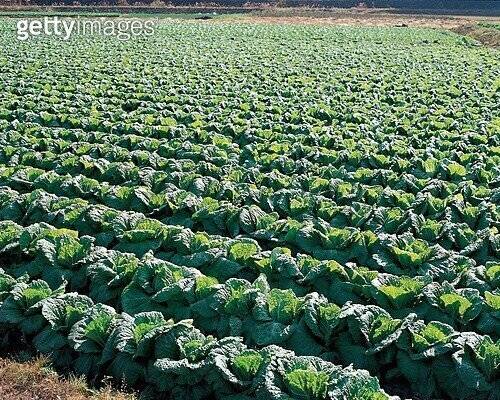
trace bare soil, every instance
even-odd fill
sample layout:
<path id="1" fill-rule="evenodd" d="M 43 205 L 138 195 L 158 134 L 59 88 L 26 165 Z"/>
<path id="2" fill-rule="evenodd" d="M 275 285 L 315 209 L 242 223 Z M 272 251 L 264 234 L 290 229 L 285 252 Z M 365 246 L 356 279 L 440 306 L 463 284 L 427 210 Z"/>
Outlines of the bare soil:
<path id="1" fill-rule="evenodd" d="M 269 8 L 258 11 L 226 17 L 255 22 L 272 22 L 295 23 L 322 24 L 347 25 L 386 26 L 403 25 L 442 28 L 450 28 L 478 22 L 483 22 L 500 23 L 500 16 L 467 16 L 438 14 L 432 15 L 417 12 L 411 13 L 401 13 L 397 10 L 391 9 L 353 8 L 347 9 L 312 9 L 302 8 L 289 9 Z"/>

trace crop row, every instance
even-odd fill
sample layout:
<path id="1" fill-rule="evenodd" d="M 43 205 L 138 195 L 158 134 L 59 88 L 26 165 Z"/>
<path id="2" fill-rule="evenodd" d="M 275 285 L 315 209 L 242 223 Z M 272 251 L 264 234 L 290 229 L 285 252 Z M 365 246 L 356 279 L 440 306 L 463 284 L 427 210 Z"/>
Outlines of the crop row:
<path id="1" fill-rule="evenodd" d="M 217 393 L 218 398 L 229 399 L 238 394 L 243 399 L 271 399 L 275 398 L 292 399 L 297 396 L 313 399 L 339 399 L 380 400 L 389 398 L 380 388 L 377 380 L 363 371 L 340 367 L 313 356 L 297 356 L 291 351 L 275 346 L 270 346 L 257 350 L 251 349 L 242 343 L 242 337 L 227 337 L 220 339 L 204 335 L 188 321 L 165 320 L 160 312 L 144 312 L 131 316 L 125 313 L 119 314 L 111 307 L 93 302 L 89 297 L 75 293 L 64 293 L 64 286 L 53 291 L 43 279 L 30 281 L 25 277 L 15 279 L 0 269 L 0 329 L 19 330 L 29 337 L 38 351 L 51 356 L 58 367 L 70 368 L 76 372 L 94 378 L 106 373 L 129 385 L 147 385 L 143 395 L 150 396 L 166 391 L 180 399 L 199 399 Z"/>
<path id="2" fill-rule="evenodd" d="M 241 183 L 257 183 L 276 188 L 280 181 L 265 183 L 258 177 L 274 172 L 295 188 L 318 193 L 327 192 L 327 188 L 317 184 L 312 187 L 310 183 L 318 179 L 342 179 L 348 182 L 387 186 L 397 189 L 406 188 L 416 193 L 428 180 L 435 179 L 451 187 L 465 180 L 473 180 L 476 185 L 496 186 L 498 169 L 498 145 L 484 145 L 484 151 L 479 151 L 478 146 L 474 146 L 467 150 L 460 146 L 461 150 L 447 153 L 445 159 L 430 158 L 429 154 L 413 155 L 403 158 L 374 154 L 372 149 L 359 150 L 357 154 L 351 147 L 340 152 L 325 148 L 322 155 L 321 150 L 288 142 L 279 144 L 247 145 L 241 150 L 242 154 L 232 153 L 237 148 L 228 137 L 221 135 L 210 136 L 215 144 L 204 145 L 195 137 L 192 144 L 187 139 L 152 143 L 136 135 L 100 135 L 95 132 L 94 137 L 86 138 L 71 130 L 51 129 L 35 127 L 21 129 L 17 131 L 7 131 L 3 156 L 7 160 L 12 158 L 48 168 L 67 169 L 80 172 L 79 168 L 98 179 L 109 162 L 127 162 L 127 175 L 104 174 L 104 179 L 114 179 L 117 184 L 136 179 L 141 167 L 152 167 L 157 173 L 184 165 L 200 172 L 202 176 L 220 177 L 224 180 L 246 178 Z M 59 159 L 61 151 L 73 153 L 74 157 Z M 77 156 L 89 155 L 85 163 L 79 162 Z M 43 159 L 37 158 L 32 152 L 43 152 Z M 287 159 L 286 154 L 295 154 L 296 160 Z M 296 166 L 289 170 L 281 170 L 291 163 Z"/>
<path id="3" fill-rule="evenodd" d="M 312 221 L 305 219 L 301 221 L 292 219 L 280 220 L 275 212 L 268 214 L 258 207 L 253 205 L 239 209 L 214 200 L 166 190 L 172 201 L 148 192 L 146 188 L 107 185 L 79 176 L 73 178 L 28 167 L 8 167 L 0 170 L 0 182 L 25 192 L 40 189 L 59 194 L 96 201 L 120 210 L 148 211 L 154 215 L 164 213 L 172 216 L 166 221 L 177 222 L 191 220 L 190 216 L 210 232 L 231 231 L 235 235 L 243 231 L 271 247 L 277 244 L 291 245 L 296 249 L 323 259 L 334 259 L 340 262 L 356 261 L 375 269 L 388 268 L 387 272 L 402 274 L 408 272 L 392 264 L 390 258 L 380 253 L 380 243 L 391 239 L 383 230 L 401 235 L 405 228 L 410 231 L 405 236 L 412 242 L 421 243 L 422 251 L 427 253 L 427 258 L 409 268 L 416 267 L 432 258 L 432 253 L 443 254 L 453 254 L 452 259 L 464 259 L 465 255 L 481 263 L 498 260 L 498 212 L 494 204 L 482 203 L 477 206 L 450 206 L 442 210 L 442 221 L 435 221 L 418 215 L 412 211 L 403 212 L 399 209 L 371 208 L 371 212 L 361 205 L 354 203 L 351 211 L 361 219 L 357 225 L 364 225 L 367 229 L 343 227 L 341 209 L 327 204 L 323 212 L 331 212 L 340 227 L 335 227 L 319 218 Z M 289 192 L 279 193 L 275 200 L 279 204 L 288 204 L 306 213 L 311 204 Z M 414 205 L 417 210 L 431 202 L 432 197 L 423 195 Z M 175 204 L 176 194 L 182 203 Z M 434 247 L 426 242 L 439 242 Z"/>
<path id="4" fill-rule="evenodd" d="M 41 221 L 50 223 L 62 228 L 76 229 L 80 232 L 94 235 L 95 244 L 105 245 L 119 251 L 132 252 L 140 256 L 152 250 L 160 257 L 180 265 L 196 268 L 221 281 L 231 277 L 254 279 L 261 273 L 266 274 L 274 286 L 293 289 L 298 295 L 313 290 L 318 291 L 339 304 L 349 300 L 362 303 L 371 302 L 387 308 L 395 315 L 400 316 L 417 311 L 426 321 L 435 318 L 455 326 L 467 326 L 478 317 L 481 303 L 485 307 L 495 309 L 494 302 L 482 298 L 487 290 L 495 298 L 498 287 L 498 263 L 488 262 L 485 267 L 461 262 L 461 268 L 452 271 L 445 268 L 444 257 L 436 258 L 436 264 L 443 272 L 442 284 L 433 284 L 426 268 L 421 269 L 424 273 L 413 277 L 388 273 L 381 273 L 348 263 L 343 266 L 332 260 L 321 261 L 306 255 L 298 255 L 294 259 L 288 249 L 277 247 L 272 251 L 262 251 L 256 242 L 250 239 L 229 239 L 192 232 L 188 229 L 165 225 L 138 214 L 114 211 L 101 206 L 97 207 L 86 202 L 60 198 L 38 191 L 26 196 L 19 196 L 13 191 L 3 191 L 0 217 L 29 224 Z M 425 287 L 440 291 L 443 286 L 449 287 L 469 305 L 460 312 L 437 302 L 429 308 L 430 298 Z M 419 247 L 419 242 L 399 241 L 390 241 L 392 252 L 403 265 L 408 265 L 415 257 L 422 256 L 425 248 Z M 11 234 L 4 236 L 5 245 L 18 237 L 19 231 L 15 227 Z M 479 323 L 481 333 L 492 333 L 491 328 Z M 441 312 L 440 316 L 433 310 L 436 306 Z"/>
<path id="5" fill-rule="evenodd" d="M 251 284 L 242 280 L 230 279 L 222 286 L 200 275 L 195 278 L 181 278 L 182 268 L 168 269 L 167 264 L 152 260 L 136 272 L 132 285 L 123 292 L 124 312 L 118 316 L 113 308 L 100 304 L 94 305 L 91 299 L 76 293 L 64 294 L 64 285 L 54 290 L 43 280 L 30 281 L 26 275 L 16 279 L 0 270 L 1 292 L 0 325 L 17 328 L 30 337 L 38 350 L 55 358 L 57 365 L 73 365 L 77 372 L 89 375 L 105 372 L 132 385 L 145 381 L 156 386 L 156 390 L 174 390 L 194 395 L 185 385 L 200 385 L 210 376 L 219 372 L 211 358 L 211 351 L 231 348 L 233 357 L 243 353 L 269 357 L 269 349 L 294 358 L 293 354 L 272 346 L 257 350 L 263 346 L 276 343 L 304 354 L 316 354 L 369 370 L 383 376 L 385 380 L 406 379 L 415 390 L 426 395 L 446 394 L 454 398 L 462 398 L 464 393 L 479 399 L 487 399 L 498 383 L 499 347 L 488 337 L 469 332 L 457 333 L 451 326 L 438 322 L 422 323 L 414 314 L 402 320 L 393 318 L 380 307 L 346 304 L 341 309 L 315 293 L 299 299 L 290 290 L 268 289 L 265 279 Z M 219 396 L 240 384 L 238 390 L 254 388 L 259 397 L 260 386 L 254 382 L 243 383 L 233 379 L 216 387 Z M 316 357 L 302 356 L 302 369 L 319 373 L 330 364 Z M 180 279 L 149 298 L 144 293 L 167 276 L 166 271 Z M 185 323 L 166 322 L 164 316 L 181 315 L 194 312 L 195 326 L 201 327 L 202 332 Z M 309 393 L 310 398 L 338 398 L 321 388 L 320 393 Z M 331 376 L 327 381 L 335 386 L 336 390 L 352 390 L 336 381 Z M 168 309 L 153 306 L 154 299 L 167 301 Z M 201 333 L 212 330 L 217 325 L 218 340 Z M 361 374 L 358 385 L 376 384 Z M 460 379 L 465 386 L 457 392 L 455 379 Z M 361 386 L 362 399 L 373 398 Z M 207 395 L 213 388 L 209 383 L 200 395 Z M 320 343 L 334 353 L 321 353 Z M 358 398 L 358 393 L 349 393 L 349 400 Z M 258 363 L 252 373 L 262 372 Z M 252 350 L 241 344 L 242 340 L 251 345 Z M 190 299 L 198 298 L 194 304 L 188 304 Z M 258 379 L 252 375 L 243 381 Z M 127 303 L 135 304 L 128 310 Z M 239 340 L 231 336 L 243 336 Z"/>
<path id="6" fill-rule="evenodd" d="M 177 319 L 192 318 L 202 331 L 222 337 L 228 335 L 241 335 L 249 345 L 256 346 L 275 344 L 306 354 L 316 354 L 326 358 L 334 357 L 346 365 L 351 363 L 381 375 L 387 380 L 401 377 L 397 370 L 403 371 L 393 349 L 389 351 L 388 347 L 395 345 L 403 328 L 409 324 L 423 329 L 436 325 L 447 331 L 446 339 L 438 333 L 439 340 L 428 337 L 428 346 L 457 335 L 451 326 L 434 321 L 426 325 L 413 314 L 403 319 L 393 319 L 387 311 L 378 307 L 349 304 L 339 307 L 313 292 L 300 299 L 291 290 L 270 289 L 263 275 L 253 284 L 243 279 L 230 279 L 219 285 L 216 279 L 202 275 L 199 271 L 155 259 L 148 256 L 139 261 L 130 255 L 91 247 L 86 237 L 75 239 L 75 232 L 51 229 L 49 225 L 31 226 L 19 236 L 19 242 L 4 243 L 6 252 L 12 252 L 19 245 L 33 258 L 32 262 L 17 268 L 16 275 L 25 272 L 35 277 L 39 274 L 50 281 L 52 288 L 63 279 L 82 281 L 82 270 L 90 275 L 90 296 L 94 299 L 111 299 L 115 296 L 120 299 L 121 308 L 132 315 L 153 310 Z M 464 295 L 470 295 L 474 289 L 458 291 L 446 285 L 442 288 L 430 285 L 425 292 L 434 302 L 444 304 L 453 312 L 477 312 L 477 303 L 471 310 Z M 483 314 L 480 322 L 494 330 L 498 328 L 497 313 Z M 421 390 L 421 381 L 416 381 L 409 371 L 402 376 Z M 498 302 L 498 296 L 485 291 L 486 298 L 493 304 Z M 365 320 L 356 325 L 352 318 Z M 12 225 L 7 224 L 4 228 L 10 228 L 12 236 Z M 78 292 L 85 292 L 85 288 L 80 286 Z M 390 295 L 390 287 L 386 287 L 386 293 Z M 447 346 L 451 351 L 457 346 Z"/>

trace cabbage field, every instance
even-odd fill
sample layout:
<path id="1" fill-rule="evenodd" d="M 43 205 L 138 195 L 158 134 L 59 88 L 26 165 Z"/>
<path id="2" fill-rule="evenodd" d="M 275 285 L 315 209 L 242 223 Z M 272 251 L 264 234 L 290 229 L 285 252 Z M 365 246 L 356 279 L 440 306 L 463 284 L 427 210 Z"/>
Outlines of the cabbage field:
<path id="1" fill-rule="evenodd" d="M 67 41 L 45 35 L 22 42 L 15 37 L 14 22 L 4 19 L 0 23 L 0 334 L 4 349 L 20 346 L 49 356 L 58 371 L 83 374 L 96 383 L 106 375 L 140 392 L 143 399 L 384 400 L 400 398 L 500 400 L 500 53 L 446 31 L 415 28 L 374 28 L 163 21 L 153 36 L 121 41 L 111 37 L 76 36 Z"/>

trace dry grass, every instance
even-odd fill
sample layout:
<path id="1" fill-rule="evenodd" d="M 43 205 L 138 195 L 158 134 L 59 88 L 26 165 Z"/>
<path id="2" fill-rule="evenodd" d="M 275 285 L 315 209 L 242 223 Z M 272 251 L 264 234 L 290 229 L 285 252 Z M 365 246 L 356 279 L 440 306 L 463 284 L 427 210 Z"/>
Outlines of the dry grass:
<path id="1" fill-rule="evenodd" d="M 375 15 L 367 13 L 356 15 L 341 15 L 329 17 L 289 16 L 285 17 L 279 16 L 246 16 L 235 18 L 238 22 L 260 23 L 269 24 L 295 24 L 318 25 L 353 26 L 373 26 L 382 27 L 401 26 L 418 27 L 441 28 L 454 28 L 463 24 L 462 20 L 445 17 L 441 18 L 431 18 L 415 16 L 383 15 Z M 224 22 L 232 17 L 228 17 L 219 21 Z M 468 19 L 465 23 L 471 23 Z"/>
<path id="2" fill-rule="evenodd" d="M 500 30 L 492 28 L 485 27 L 475 24 L 470 24 L 466 25 L 463 25 L 456 28 L 452 29 L 453 32 L 460 34 L 469 36 L 488 46 L 495 48 L 500 48 Z"/>
<path id="3" fill-rule="evenodd" d="M 64 379 L 60 377 L 48 367 L 47 359 L 39 358 L 30 361 L 22 363 L 6 359 L 0 359 L 0 398 L 3 400 L 118 400 L 134 400 L 136 397 L 130 394 L 115 392 L 112 388 L 107 387 L 98 391 L 90 390 L 83 379 Z"/>

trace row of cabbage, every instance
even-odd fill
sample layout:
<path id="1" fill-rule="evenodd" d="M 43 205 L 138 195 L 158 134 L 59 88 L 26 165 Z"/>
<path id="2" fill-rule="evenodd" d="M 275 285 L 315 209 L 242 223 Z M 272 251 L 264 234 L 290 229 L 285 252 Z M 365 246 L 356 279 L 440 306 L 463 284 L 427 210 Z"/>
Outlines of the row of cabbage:
<path id="1" fill-rule="evenodd" d="M 475 186 L 470 180 L 456 184 L 437 179 L 406 181 L 412 191 L 406 192 L 400 189 L 405 180 L 397 179 L 394 188 L 348 181 L 339 176 L 328 179 L 316 177 L 308 179 L 307 185 L 314 188 L 290 188 L 286 179 L 272 173 L 261 176 L 259 190 L 252 184 L 228 180 L 221 182 L 210 176 L 180 171 L 162 172 L 147 168 L 118 185 L 105 182 L 127 174 L 127 167 L 117 162 L 106 168 L 98 160 L 85 156 L 64 157 L 66 165 L 60 168 L 51 164 L 50 157 L 44 152 L 28 151 L 20 160 L 17 156 L 5 157 L 11 166 L 2 168 L 3 179 L 28 191 L 31 184 L 37 187 L 44 184 L 46 190 L 71 196 L 95 194 L 99 200 L 118 209 L 145 212 L 160 218 L 169 218 L 188 226 L 197 225 L 204 229 L 234 236 L 242 230 L 230 223 L 230 217 L 242 206 L 252 206 L 259 211 L 268 229 L 280 218 L 287 217 L 300 221 L 311 217 L 323 219 L 338 227 L 352 226 L 374 231 L 402 231 L 409 230 L 409 215 L 421 216 L 420 224 L 425 231 L 420 234 L 427 240 L 439 242 L 444 235 L 444 246 L 456 246 L 459 251 L 465 246 L 456 240 L 446 243 L 447 221 L 458 224 L 459 235 L 470 241 L 474 239 L 474 232 L 498 226 L 498 209 L 496 205 L 499 194 L 498 189 L 489 189 L 484 186 Z M 95 169 L 101 169 L 103 182 L 85 176 Z M 264 181 L 280 183 L 275 190 L 265 186 Z M 383 212 L 386 220 L 373 220 L 372 215 Z M 216 227 L 212 220 L 226 218 L 226 223 Z M 71 161 L 79 165 L 75 168 L 71 166 Z M 68 180 L 64 186 L 57 186 Z M 170 160 L 174 166 L 178 162 Z M 29 166 L 34 165 L 45 169 Z"/>
<path id="2" fill-rule="evenodd" d="M 183 141 L 148 146 L 136 136 L 137 147 L 129 151 L 126 147 L 104 142 L 110 138 L 104 136 L 88 142 L 78 140 L 79 135 L 69 130 L 58 130 L 50 131 L 51 138 L 39 138 L 40 133 L 47 130 L 35 125 L 25 133 L 8 130 L 3 142 L 2 161 L 6 163 L 29 165 L 47 170 L 55 170 L 62 174 L 83 174 L 88 177 L 118 185 L 144 186 L 154 194 L 161 192 L 171 184 L 177 185 L 179 189 L 190 188 L 198 195 L 210 196 L 222 200 L 232 200 L 220 188 L 238 184 L 238 190 L 249 191 L 253 183 L 272 192 L 287 187 L 340 200 L 353 200 L 355 185 L 374 186 L 372 197 L 364 200 L 372 205 L 378 191 L 387 186 L 399 192 L 401 207 L 407 202 L 412 202 L 415 196 L 432 182 L 431 193 L 442 200 L 454 193 L 460 182 L 470 180 L 479 187 L 473 189 L 479 198 L 487 199 L 497 183 L 498 167 L 498 143 L 484 144 L 481 152 L 476 145 L 465 151 L 444 152 L 449 158 L 439 159 L 431 158 L 426 154 L 398 159 L 397 165 L 388 165 L 394 158 L 384 154 L 377 156 L 369 148 L 360 153 L 356 163 L 352 165 L 342 156 L 335 156 L 336 150 L 324 149 L 332 154 L 322 159 L 315 154 L 311 160 L 307 160 L 307 149 L 295 148 L 290 144 L 282 144 L 279 153 L 296 152 L 297 162 L 305 164 L 296 171 L 281 171 L 278 164 L 267 170 L 261 168 L 260 161 L 249 163 L 245 156 L 228 158 L 217 156 L 218 152 L 233 146 L 229 138 L 219 135 L 222 149 L 214 145 L 193 144 Z M 329 180 L 338 180 L 345 185 L 339 194 Z M 260 149 L 252 151 L 257 154 L 279 145 L 267 144 Z M 201 179 L 206 187 L 195 185 L 193 181 Z M 63 137 L 69 135 L 74 141 L 58 138 L 58 133 Z M 120 140 L 127 142 L 127 137 L 116 136 Z M 359 195 L 354 200 L 363 201 Z M 336 157 L 339 165 L 334 167 Z"/>
<path id="3" fill-rule="evenodd" d="M 415 311 L 425 321 L 438 320 L 460 329 L 467 329 L 498 336 L 499 287 L 499 263 L 492 261 L 480 266 L 468 265 L 456 270 L 447 269 L 444 256 L 440 258 L 441 279 L 435 283 L 425 268 L 410 276 L 373 270 L 351 263 L 342 265 L 332 260 L 322 261 L 307 255 L 292 255 L 289 249 L 277 246 L 272 250 L 262 250 L 256 242 L 250 239 L 230 239 L 193 232 L 185 228 L 165 225 L 136 213 L 119 212 L 82 201 L 57 197 L 38 190 L 28 195 L 19 195 L 16 191 L 2 189 L 0 193 L 0 218 L 28 225 L 41 221 L 72 230 L 72 237 L 87 232 L 90 236 L 67 243 L 67 247 L 79 248 L 79 253 L 59 263 L 55 263 L 57 248 L 49 251 L 32 246 L 34 250 L 28 260 L 19 259 L 18 271 L 31 270 L 35 258 L 46 261 L 36 263 L 39 273 L 65 276 L 74 291 L 85 286 L 85 277 L 73 277 L 72 269 L 92 255 L 94 245 L 105 245 L 117 251 L 134 253 L 140 257 L 153 249 L 156 256 L 182 266 L 195 268 L 222 282 L 231 277 L 253 280 L 260 274 L 265 274 L 273 287 L 289 288 L 301 296 L 315 290 L 339 305 L 349 301 L 376 304 L 386 309 L 394 316 L 401 317 Z M 11 251 L 11 257 L 24 253 L 19 251 L 19 244 L 24 241 L 21 250 L 30 248 L 25 240 L 38 240 L 37 228 L 31 227 L 24 229 L 13 222 L 5 222 L 2 247 Z M 390 241 L 391 247 L 386 247 L 403 262 L 411 260 L 412 254 L 404 250 L 405 240 Z M 56 280 L 53 285 L 61 284 Z"/>
<path id="4" fill-rule="evenodd" d="M 181 171 L 183 162 L 176 158 L 164 159 L 164 164 L 174 170 L 164 172 L 116 162 L 111 163 L 95 154 L 91 156 L 78 153 L 71 157 L 66 154 L 57 156 L 51 151 L 40 151 L 7 146 L 3 151 L 3 161 L 13 166 L 2 171 L 7 184 L 16 185 L 21 189 L 28 190 L 34 186 L 69 196 L 91 196 L 95 191 L 98 200 L 118 209 L 140 211 L 187 226 L 233 236 L 245 232 L 233 221 L 241 206 L 254 206 L 269 237 L 279 236 L 279 232 L 273 236 L 279 218 L 288 217 L 298 221 L 310 218 L 320 218 L 337 227 L 353 226 L 372 232 L 398 233 L 415 230 L 420 238 L 467 254 L 466 245 L 482 239 L 491 229 L 498 230 L 498 190 L 494 179 L 487 184 L 476 186 L 461 175 L 456 183 L 434 178 L 418 179 L 410 175 L 389 177 L 395 173 L 389 170 L 374 171 L 362 167 L 353 172 L 328 170 L 328 175 L 301 177 L 287 176 L 276 171 L 264 174 L 241 167 L 226 172 L 231 179 L 218 180 L 214 176 L 219 175 L 214 164 L 204 161 L 197 165 L 187 160 L 186 168 L 201 169 L 200 173 Z M 370 182 L 363 178 L 368 171 L 387 182 Z M 490 172 L 496 177 L 495 166 L 495 155 L 490 162 Z M 142 159 L 155 159 L 150 153 L 144 152 Z M 295 181 L 303 183 L 297 187 L 289 190 Z M 58 143 L 66 152 L 72 149 Z M 88 177 L 96 174 L 100 175 L 97 180 Z M 477 154 L 471 153 L 469 158 L 475 160 Z M 22 163 L 28 167 L 13 167 Z M 117 151 L 107 149 L 113 156 Z M 40 168 L 29 168 L 30 164 Z M 54 161 L 54 156 L 62 161 Z"/>
<path id="5" fill-rule="evenodd" d="M 164 173 L 160 181 L 168 177 L 168 186 L 160 196 L 144 186 L 137 186 L 133 179 L 124 186 L 110 185 L 78 175 L 72 178 L 52 172 L 47 173 L 36 169 L 12 167 L 3 170 L 5 183 L 24 192 L 40 187 L 55 193 L 102 202 L 118 209 L 145 211 L 155 218 L 171 215 L 164 220 L 219 234 L 235 236 L 241 233 L 253 237 L 266 247 L 284 245 L 312 255 L 319 259 L 333 259 L 342 263 L 353 261 L 397 275 L 429 274 L 438 281 L 454 279 L 447 276 L 449 267 L 454 271 L 468 269 L 463 265 L 486 264 L 498 260 L 499 237 L 498 232 L 498 208 L 495 204 L 499 192 L 467 182 L 457 184 L 437 179 L 425 180 L 413 188 L 420 191 L 411 203 L 410 193 L 392 189 L 379 191 L 376 186 L 362 185 L 356 190 L 368 198 L 382 194 L 382 206 L 353 201 L 348 192 L 349 182 L 336 179 L 315 184 L 320 188 L 326 184 L 335 189 L 342 204 L 350 200 L 350 205 L 338 206 L 331 198 L 331 193 L 327 196 L 304 193 L 299 190 L 280 189 L 276 192 L 248 191 L 247 199 L 258 199 L 261 206 L 265 197 L 268 213 L 254 203 L 249 206 L 233 205 L 224 200 L 218 202 L 217 186 L 225 198 L 234 200 L 236 194 L 246 193 L 241 186 L 222 186 L 213 178 L 190 174 L 179 175 Z M 53 161 L 46 153 L 34 153 L 28 150 L 26 162 L 54 166 Z M 68 158 L 65 154 L 65 159 L 95 170 L 94 158 L 80 159 L 80 155 Z M 151 183 L 159 181 L 155 171 L 145 169 L 140 180 Z M 386 248 L 404 247 L 402 257 L 411 259 L 403 261 Z M 4 152 L 14 165 L 20 160 L 16 149 L 12 154 L 8 148 Z M 114 163 L 108 173 L 109 177 L 117 175 L 118 163 Z M 397 244 L 391 235 L 402 235 L 404 239 Z M 311 223 L 308 219 L 311 215 L 316 219 Z M 280 216 L 289 217 L 285 221 Z M 190 190 L 179 189 L 183 186 Z M 78 169 L 69 172 L 78 173 Z"/>
<path id="6" fill-rule="evenodd" d="M 430 395 L 445 394 L 458 399 L 464 394 L 489 399 L 496 389 L 500 364 L 499 342 L 472 332 L 457 332 L 452 327 L 433 318 L 427 324 L 414 314 L 395 319 L 385 310 L 377 306 L 346 303 L 342 306 L 332 303 L 314 291 L 300 298 L 290 289 L 271 289 L 265 275 L 261 275 L 252 283 L 244 279 L 229 278 L 222 284 L 197 270 L 157 259 L 148 254 L 140 260 L 130 255 L 93 246 L 89 237 L 77 238 L 77 232 L 63 229 L 55 229 L 46 224 L 34 225 L 24 229 L 10 222 L 1 224 L 4 232 L 10 231 L 10 241 L 3 241 L 3 256 L 11 258 L 21 251 L 32 260 L 14 267 L 15 277 L 25 272 L 32 278 L 43 276 L 47 293 L 58 290 L 56 284 L 67 278 L 74 285 L 79 280 L 78 293 L 87 293 L 94 301 L 106 299 L 127 314 L 134 316 L 146 312 L 156 311 L 165 317 L 178 320 L 188 318 L 203 332 L 217 337 L 242 336 L 247 345 L 253 348 L 277 344 L 298 354 L 315 355 L 327 360 L 366 369 L 387 381 L 406 379 L 414 390 Z M 424 290 L 436 304 L 443 304 L 454 312 L 470 311 L 464 294 L 474 289 L 456 290 L 446 283 L 443 287 Z M 22 298 L 15 305 L 10 302 L 7 311 L 0 311 L 7 322 L 26 324 L 25 334 L 37 333 L 39 317 L 31 318 Z M 463 350 L 466 343 L 476 343 L 474 349 L 482 353 L 474 359 L 482 377 L 479 382 L 464 374 L 470 363 L 462 368 L 462 358 L 457 365 L 456 352 Z M 457 393 L 454 380 L 443 371 L 458 367 L 457 373 L 468 381 L 469 392 Z M 495 331 L 498 327 L 498 311 L 483 311 L 478 326 L 484 325 Z M 485 299 L 498 303 L 498 295 L 485 291 Z M 16 309 L 17 319 L 9 319 L 10 309 Z M 273 250 L 271 259 L 281 255 Z M 38 341 L 45 342 L 42 336 Z"/>
<path id="7" fill-rule="evenodd" d="M 376 241 L 378 236 L 386 234 L 409 234 L 431 246 L 437 244 L 447 250 L 483 261 L 488 258 L 497 257 L 498 227 L 498 208 L 496 204 L 497 193 L 488 201 L 476 201 L 473 206 L 468 199 L 473 196 L 474 187 L 463 184 L 448 196 L 462 199 L 450 201 L 437 199 L 429 192 L 440 189 L 438 182 L 430 182 L 425 190 L 403 208 L 394 202 L 398 195 L 396 191 L 386 190 L 381 193 L 382 205 L 370 205 L 353 200 L 349 205 L 339 205 L 325 197 L 309 196 L 299 191 L 283 189 L 271 194 L 265 200 L 273 211 L 267 212 L 255 204 L 237 206 L 225 200 L 219 201 L 209 196 L 203 197 L 175 188 L 168 190 L 158 199 L 144 187 L 124 186 L 112 186 L 88 179 L 80 175 L 72 177 L 29 167 L 1 167 L 1 183 L 23 192 L 30 192 L 35 189 L 42 189 L 59 195 L 96 201 L 117 209 L 144 212 L 154 218 L 191 227 L 213 233 L 234 236 L 241 234 L 251 235 L 267 242 L 286 241 L 283 225 L 287 223 L 301 229 L 311 225 L 310 213 L 315 216 L 312 226 L 335 228 L 340 232 L 355 228 L 363 232 L 372 241 Z M 301 241 L 288 243 L 297 247 L 302 245 L 301 251 L 321 253 L 322 248 L 320 238 L 311 238 L 320 243 L 307 245 Z M 242 221 L 250 209 L 251 213 L 250 223 Z M 361 190 L 368 194 L 370 187 Z M 482 242 L 486 247 L 480 250 Z M 257 198 L 264 195 L 255 193 Z M 341 186 L 337 181 L 337 189 Z"/>
<path id="8" fill-rule="evenodd" d="M 493 128 L 491 133 L 483 135 L 471 132 L 459 135 L 444 131 L 425 133 L 421 140 L 403 135 L 383 135 L 370 132 L 330 132 L 325 127 L 319 136 L 296 133 L 285 134 L 265 130 L 252 132 L 249 137 L 241 137 L 230 132 L 202 131 L 195 129 L 185 132 L 179 127 L 169 127 L 168 137 L 160 138 L 144 136 L 147 127 L 137 126 L 134 133 L 113 133 L 49 127 L 35 122 L 20 122 L 12 117 L 10 122 L 0 118 L 0 123 L 6 135 L 4 139 L 7 155 L 17 149 L 17 158 L 30 150 L 46 151 L 47 158 L 44 165 L 62 166 L 78 168 L 77 159 L 70 158 L 64 162 L 58 156 L 57 148 L 81 155 L 101 154 L 105 160 L 97 160 L 93 170 L 88 170 L 97 179 L 102 173 L 108 162 L 127 161 L 127 172 L 133 179 L 140 172 L 137 167 L 151 167 L 158 171 L 168 171 L 172 166 L 169 161 L 202 163 L 209 175 L 226 179 L 232 171 L 258 172 L 262 174 L 274 171 L 282 174 L 291 181 L 296 174 L 311 177 L 343 176 L 349 180 L 375 184 L 395 184 L 398 177 L 417 180 L 437 178 L 455 183 L 469 178 L 477 184 L 495 183 L 500 144 Z M 118 184 L 124 175 L 116 177 Z M 430 148 L 426 139 L 432 142 Z"/>
<path id="9" fill-rule="evenodd" d="M 119 314 L 111 307 L 93 302 L 89 297 L 76 293 L 64 293 L 64 286 L 54 290 L 43 280 L 30 281 L 26 275 L 16 279 L 0 270 L 0 329 L 11 331 L 21 330 L 32 341 L 37 350 L 52 357 L 56 366 L 68 368 L 94 379 L 106 374 L 112 376 L 130 386 L 142 385 L 142 398 L 155 398 L 164 391 L 179 399 L 203 399 L 215 394 L 221 399 L 337 399 L 382 400 L 391 398 L 380 389 L 377 379 L 370 377 L 366 371 L 340 367 L 316 357 L 301 356 L 277 346 L 269 346 L 256 350 L 248 348 L 239 336 L 220 339 L 205 335 L 193 326 L 189 320 L 181 321 L 166 320 L 160 312 L 147 312 L 131 315 L 124 313 Z"/>
<path id="10" fill-rule="evenodd" d="M 442 257 L 448 251 L 463 263 L 487 262 L 497 260 L 500 237 L 498 230 L 498 209 L 495 203 L 482 202 L 475 206 L 467 206 L 462 201 L 443 208 L 437 221 L 420 214 L 419 208 L 427 209 L 432 205 L 432 197 L 424 193 L 414 205 L 414 209 L 404 210 L 399 208 L 369 207 L 355 202 L 350 208 L 350 212 L 342 213 L 348 207 L 338 207 L 326 201 L 319 204 L 319 211 L 330 213 L 329 223 L 320 218 L 310 219 L 280 219 L 276 212 L 269 214 L 254 205 L 240 207 L 230 206 L 224 202 L 220 204 L 211 198 L 196 198 L 173 191 L 169 191 L 172 200 L 178 193 L 181 200 L 181 208 L 175 201 L 161 200 L 163 207 L 148 210 L 153 217 L 163 214 L 175 214 L 169 221 L 174 223 L 180 220 L 193 218 L 208 231 L 224 233 L 229 230 L 235 235 L 240 232 L 260 240 L 270 247 L 274 243 L 288 244 L 322 259 L 334 259 L 341 262 L 354 261 L 361 262 L 373 268 L 391 263 L 380 249 L 379 243 L 388 235 L 406 233 L 410 241 L 417 243 L 421 254 L 416 263 L 408 268 L 400 268 L 399 274 L 412 273 L 411 268 Z M 0 182 L 23 192 L 30 192 L 35 189 L 42 189 L 50 192 L 99 202 L 120 210 L 144 210 L 142 206 L 151 202 L 151 196 L 142 187 L 134 187 L 101 185 L 96 181 L 91 182 L 82 176 L 70 177 L 27 167 L 7 167 L 1 169 Z M 309 207 L 307 199 L 302 204 L 293 191 L 277 192 L 276 203 Z M 348 226 L 349 215 L 358 221 L 362 228 Z M 395 271 L 398 267 L 392 264 L 387 267 Z M 465 185 L 463 192 L 470 192 Z"/>

